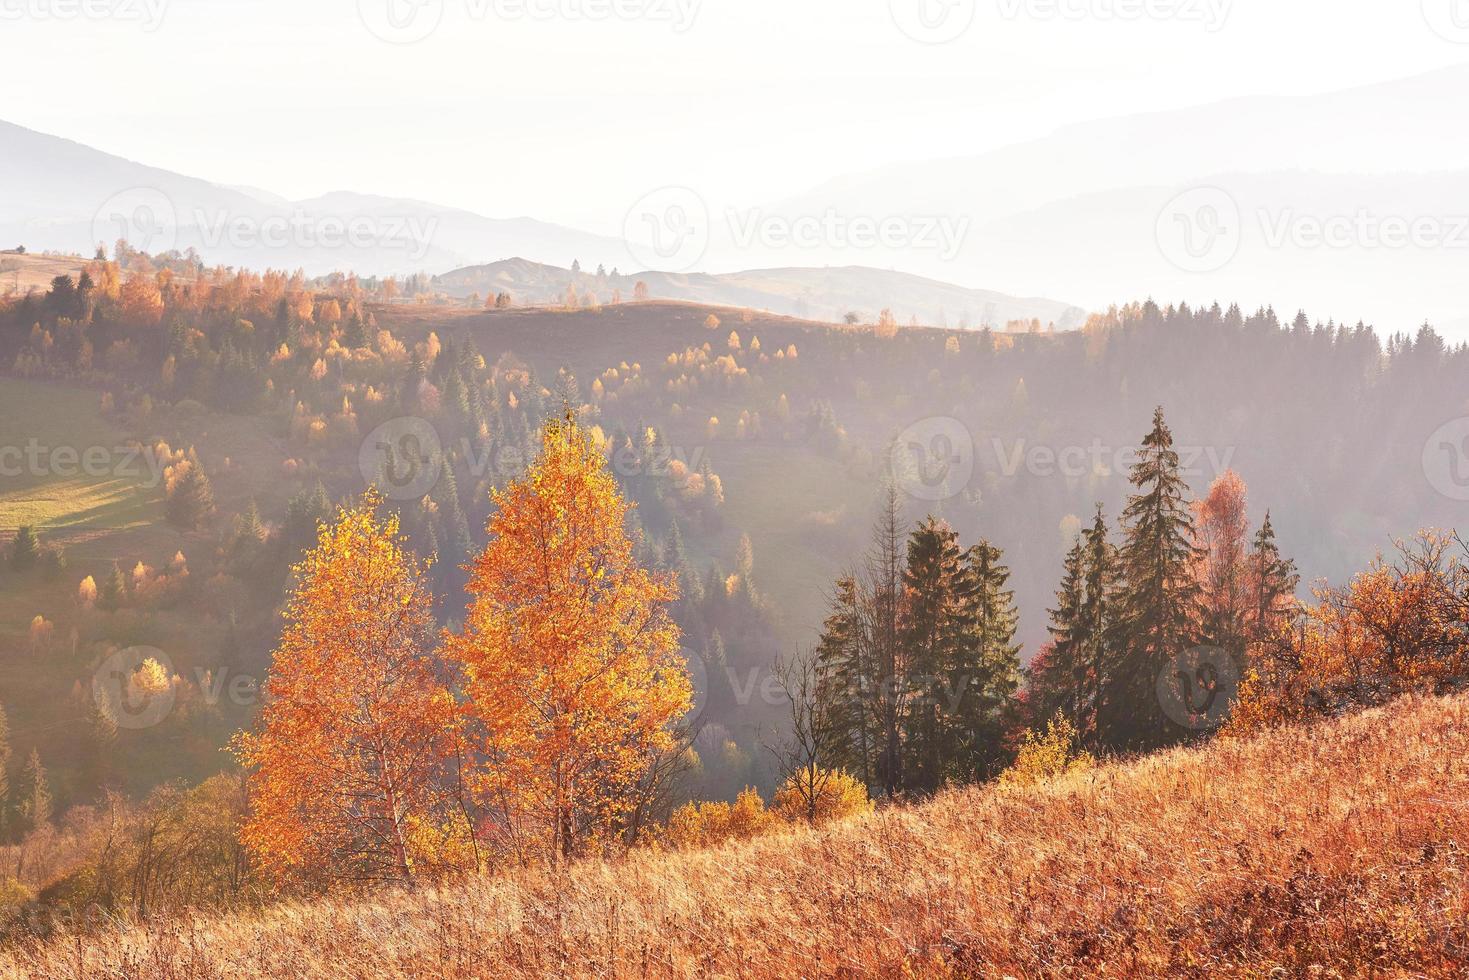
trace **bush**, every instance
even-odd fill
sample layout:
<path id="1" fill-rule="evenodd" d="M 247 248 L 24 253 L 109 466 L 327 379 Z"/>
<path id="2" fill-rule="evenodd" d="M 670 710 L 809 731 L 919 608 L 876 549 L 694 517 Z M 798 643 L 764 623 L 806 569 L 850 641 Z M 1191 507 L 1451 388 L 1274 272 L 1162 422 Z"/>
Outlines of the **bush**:
<path id="1" fill-rule="evenodd" d="M 1076 747 L 1077 733 L 1071 722 L 1063 717 L 1058 717 L 1050 722 L 1045 733 L 1026 732 L 1015 763 L 1000 776 L 1000 785 L 1022 787 L 1038 785 L 1066 775 L 1091 769 L 1094 764 L 1093 758 Z"/>
<path id="2" fill-rule="evenodd" d="M 767 832 L 779 823 L 778 816 L 767 809 L 757 790 L 747 787 L 738 796 L 734 803 L 720 802 L 689 803 L 674 812 L 664 832 L 664 841 L 672 848 L 685 850 L 714 846 L 730 840 L 747 840 Z"/>
<path id="3" fill-rule="evenodd" d="M 822 823 L 872 811 L 873 805 L 864 785 L 843 770 L 816 770 L 794 774 L 779 788 L 774 799 L 774 808 L 786 821 Z"/>

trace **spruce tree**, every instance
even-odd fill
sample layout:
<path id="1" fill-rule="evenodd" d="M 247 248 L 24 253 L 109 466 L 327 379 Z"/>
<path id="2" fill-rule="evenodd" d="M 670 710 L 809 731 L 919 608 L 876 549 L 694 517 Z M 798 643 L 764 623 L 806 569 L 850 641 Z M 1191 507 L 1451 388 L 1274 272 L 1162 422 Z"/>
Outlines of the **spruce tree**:
<path id="1" fill-rule="evenodd" d="M 10 560 L 13 569 L 18 572 L 25 572 L 34 567 L 38 559 L 40 551 L 39 539 L 33 526 L 26 525 L 19 528 L 11 549 Z"/>
<path id="2" fill-rule="evenodd" d="M 246 509 L 239 518 L 239 538 L 241 542 L 258 544 L 264 542 L 267 532 L 261 517 L 256 501 L 252 498 L 249 502 Z"/>
<path id="3" fill-rule="evenodd" d="M 1056 606 L 1048 611 L 1050 644 L 1031 664 L 1027 671 L 1029 698 L 1033 723 L 1037 728 L 1059 715 L 1070 721 L 1075 728 L 1081 730 L 1080 715 L 1085 674 L 1081 667 L 1084 636 L 1081 618 L 1084 599 L 1085 546 L 1083 537 L 1079 536 L 1065 557 L 1063 578 L 1056 592 Z"/>
<path id="4" fill-rule="evenodd" d="M 1079 646 L 1076 664 L 1079 695 L 1076 726 L 1085 744 L 1097 744 L 1105 739 L 1100 729 L 1108 687 L 1108 678 L 1117 673 L 1120 612 L 1118 552 L 1109 539 L 1108 527 L 1102 506 L 1098 505 L 1093 525 L 1083 533 L 1083 595 L 1079 619 Z"/>
<path id="5" fill-rule="evenodd" d="M 1248 559 L 1251 581 L 1251 620 L 1249 631 L 1250 639 L 1256 642 L 1273 635 L 1300 583 L 1300 576 L 1293 561 L 1282 557 L 1278 547 L 1270 513 L 1267 511 L 1264 521 L 1256 536 Z"/>
<path id="6" fill-rule="evenodd" d="M 873 696 L 875 683 L 870 647 L 864 635 L 863 599 L 857 579 L 851 575 L 838 579 L 816 651 L 818 670 L 817 698 L 821 702 L 823 715 L 830 719 L 833 735 L 832 756 L 841 766 L 868 786 L 873 786 L 876 773 L 875 747 L 877 742 Z"/>
<path id="7" fill-rule="evenodd" d="M 126 598 L 128 590 L 127 578 L 123 572 L 119 563 L 114 562 L 109 573 L 104 575 L 98 592 L 97 603 L 98 608 L 109 611 L 117 610 Z"/>
<path id="8" fill-rule="evenodd" d="M 1198 554 L 1194 542 L 1194 522 L 1188 500 L 1189 491 L 1180 474 L 1178 456 L 1161 407 L 1155 413 L 1152 430 L 1145 439 L 1130 478 L 1137 492 L 1130 497 L 1123 517 L 1124 541 L 1119 554 L 1122 585 L 1120 598 L 1121 630 L 1115 673 L 1102 679 L 1105 686 L 1099 726 L 1107 744 L 1121 748 L 1149 749 L 1169 743 L 1179 734 L 1165 715 L 1156 693 L 1157 677 L 1195 643 L 1200 615 L 1199 587 L 1192 572 Z"/>
<path id="9" fill-rule="evenodd" d="M 1019 685 L 1021 646 L 1014 641 L 1020 623 L 1012 589 L 1006 588 L 1012 573 L 1003 563 L 1003 551 L 983 540 L 966 552 L 960 594 L 963 634 L 948 672 L 952 714 L 949 721 L 954 733 L 957 755 L 951 766 L 952 775 L 963 781 L 982 779 L 994 770 L 1002 757 L 1003 711 Z"/>
<path id="10" fill-rule="evenodd" d="M 907 600 L 900 638 L 907 668 L 905 682 L 910 700 L 905 719 L 905 783 L 909 788 L 929 793 L 941 787 L 958 752 L 948 711 L 947 685 L 965 639 L 961 597 L 962 555 L 955 532 L 947 523 L 929 516 L 909 537 L 907 567 L 903 579 Z"/>
<path id="11" fill-rule="evenodd" d="M 191 451 L 186 460 L 184 472 L 168 487 L 165 502 L 165 515 L 168 522 L 183 530 L 196 530 L 204 519 L 214 508 L 214 500 L 211 483 L 205 474 L 195 454 Z"/>
<path id="12" fill-rule="evenodd" d="M 23 774 L 23 784 L 26 794 L 21 803 L 22 814 L 29 830 L 37 830 L 51 822 L 53 801 L 46 772 L 37 750 L 33 748 Z"/>
<path id="13" fill-rule="evenodd" d="M 684 544 L 678 521 L 674 518 L 670 523 L 669 533 L 663 542 L 659 563 L 663 570 L 678 573 L 682 571 L 685 559 Z"/>
<path id="14" fill-rule="evenodd" d="M 889 797 L 899 794 L 904 784 L 904 764 L 902 744 L 902 724 L 905 696 L 900 682 L 906 667 L 899 641 L 901 608 L 903 595 L 903 539 L 905 533 L 900 510 L 900 497 L 895 485 L 889 481 L 882 490 L 880 510 L 872 531 L 873 547 L 867 562 L 868 598 L 868 627 L 877 686 L 878 782 Z"/>

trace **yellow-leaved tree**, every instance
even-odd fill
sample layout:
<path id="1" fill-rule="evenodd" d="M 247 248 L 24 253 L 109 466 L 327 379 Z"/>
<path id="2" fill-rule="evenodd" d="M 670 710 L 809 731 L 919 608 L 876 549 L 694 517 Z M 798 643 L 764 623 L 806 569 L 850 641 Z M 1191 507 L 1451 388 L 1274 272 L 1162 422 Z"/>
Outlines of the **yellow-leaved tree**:
<path id="1" fill-rule="evenodd" d="M 233 749 L 247 770 L 251 809 L 241 839 L 272 870 L 360 881 L 408 881 L 424 870 L 474 865 L 473 830 L 454 794 L 457 755 L 455 703 L 438 679 L 432 656 L 436 629 L 432 596 L 423 579 L 427 566 L 405 553 L 396 516 L 378 517 L 381 496 L 370 490 L 361 503 L 341 510 L 333 523 L 321 525 L 317 544 L 295 568 L 282 639 L 274 654 L 257 729 L 238 736 Z"/>
<path id="2" fill-rule="evenodd" d="M 634 810 L 655 761 L 674 746 L 672 727 L 689 709 L 692 688 L 679 647 L 679 634 L 666 609 L 678 597 L 672 578 L 652 574 L 637 564 L 624 526 L 629 509 L 588 432 L 569 414 L 544 428 L 542 452 L 524 478 L 495 493 L 496 511 L 488 523 L 489 544 L 470 566 L 470 604 L 462 632 L 445 637 L 445 658 L 462 674 L 467 730 L 478 760 L 471 788 L 499 847 L 522 858 L 540 854 L 558 862 L 612 841 Z"/>

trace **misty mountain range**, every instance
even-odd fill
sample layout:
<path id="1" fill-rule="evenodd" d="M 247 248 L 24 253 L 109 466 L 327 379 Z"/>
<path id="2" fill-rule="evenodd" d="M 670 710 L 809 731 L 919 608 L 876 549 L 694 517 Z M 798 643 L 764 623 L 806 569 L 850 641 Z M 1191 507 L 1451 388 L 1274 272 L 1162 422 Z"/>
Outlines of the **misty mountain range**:
<path id="1" fill-rule="evenodd" d="M 1152 296 L 1160 302 L 1236 302 L 1352 323 L 1362 319 L 1389 333 L 1430 321 L 1449 334 L 1469 334 L 1469 303 L 1458 286 L 1469 252 L 1469 208 L 1461 197 L 1469 177 L 1469 133 L 1462 125 L 1462 106 L 1469 97 L 1469 65 L 1399 81 L 1307 97 L 1258 96 L 1189 109 L 1070 125 L 1047 137 L 969 158 L 909 163 L 840 178 L 781 201 L 709 217 L 708 242 L 689 273 L 650 273 L 628 242 L 526 217 L 498 219 L 436 204 L 342 192 L 296 203 L 252 188 L 233 188 L 135 163 L 59 138 L 0 122 L 0 240 L 39 250 L 85 251 L 123 236 L 147 251 L 194 248 L 211 263 L 385 275 L 427 271 L 454 296 L 503 288 L 537 302 L 553 300 L 577 279 L 566 266 L 619 268 L 644 279 L 655 297 L 752 306 L 821 320 L 891 308 L 900 320 L 973 327 L 1035 317 L 1062 328 L 1079 325 L 1087 310 Z M 862 223 L 896 222 L 900 235 L 869 241 L 831 232 Z M 804 224 L 815 237 L 797 242 L 765 232 Z M 983 283 L 984 291 L 948 284 Z"/>

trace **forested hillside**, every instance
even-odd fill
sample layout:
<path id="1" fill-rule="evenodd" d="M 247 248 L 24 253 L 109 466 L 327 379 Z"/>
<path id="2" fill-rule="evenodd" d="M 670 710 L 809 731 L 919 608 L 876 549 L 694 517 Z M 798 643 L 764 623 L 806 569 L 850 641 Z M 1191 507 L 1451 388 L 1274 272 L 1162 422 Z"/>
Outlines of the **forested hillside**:
<path id="1" fill-rule="evenodd" d="M 1002 333 L 804 321 L 734 309 L 574 295 L 557 307 L 525 307 L 505 293 L 465 307 L 409 282 L 204 269 L 188 256 L 149 257 L 124 246 L 0 309 L 4 380 L 4 690 L 0 797 L 13 934 L 45 933 L 93 914 L 125 920 L 378 886 L 441 882 L 662 849 L 689 850 L 836 820 L 971 784 L 1040 782 L 1110 757 L 1335 715 L 1410 695 L 1458 691 L 1466 668 L 1469 579 L 1463 542 L 1435 526 L 1452 527 L 1463 490 L 1457 439 L 1469 350 L 1447 348 L 1430 328 L 1382 342 L 1370 329 L 1141 303 L 1092 318 L 1083 331 Z"/>
<path id="2" fill-rule="evenodd" d="M 0 338 L 13 378 L 17 414 L 64 388 L 94 405 L 113 434 L 65 439 L 136 448 L 108 458 L 142 474 L 121 498 L 159 508 L 140 520 L 60 495 L 52 513 L 8 511 L 0 524 L 36 526 L 43 550 L 64 551 L 69 568 L 6 573 L 14 623 L 40 619 L 37 636 L 10 634 L 13 647 L 68 651 L 17 677 L 35 697 L 82 694 L 109 647 L 161 647 L 196 689 L 204 672 L 218 689 L 179 752 L 171 751 L 157 775 L 210 772 L 225 734 L 252 714 L 252 696 L 228 697 L 221 676 L 246 684 L 263 678 L 287 567 L 311 540 L 314 521 L 379 476 L 383 443 L 421 435 L 410 417 L 426 422 L 439 453 L 394 499 L 414 548 L 439 555 L 431 577 L 450 621 L 475 534 L 490 515 L 489 489 L 523 470 L 542 418 L 572 403 L 605 443 L 621 488 L 635 504 L 640 553 L 650 563 L 680 570 L 685 647 L 728 668 L 747 705 L 719 719 L 738 729 L 727 794 L 762 776 L 755 728 L 783 714 L 758 692 L 776 658 L 814 645 L 835 580 L 862 562 L 894 439 L 952 446 L 953 479 L 903 498 L 905 527 L 931 514 L 948 522 L 962 542 L 986 541 L 1002 551 L 1015 597 L 1022 662 L 1040 651 L 1070 544 L 1101 508 L 1109 524 L 1121 516 L 1133 454 L 1162 404 L 1191 496 L 1200 497 L 1229 468 L 1249 486 L 1248 523 L 1257 528 L 1269 507 L 1281 552 L 1295 559 L 1304 581 L 1344 579 L 1402 533 L 1455 522 L 1457 502 L 1440 490 L 1448 473 L 1425 472 L 1422 446 L 1462 410 L 1469 354 L 1447 348 L 1429 329 L 1383 341 L 1369 330 L 1220 309 L 1125 307 L 1074 333 L 1004 335 L 811 323 L 725 309 L 580 297 L 575 308 L 518 309 L 510 295 L 484 312 L 396 299 L 410 284 L 236 273 L 122 251 L 119 262 L 96 262 L 80 282 L 61 278 L 50 295 L 11 302 Z M 86 799 L 98 777 L 79 775 L 86 738 L 72 733 L 51 751 L 61 800 Z M 40 740 L 21 695 L 13 723 L 21 753 Z M 114 774 L 141 790 L 135 761 Z M 46 471 L 26 485 L 73 483 Z"/>

